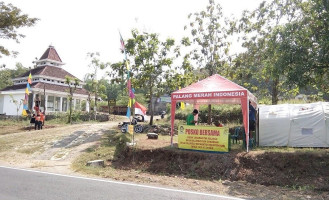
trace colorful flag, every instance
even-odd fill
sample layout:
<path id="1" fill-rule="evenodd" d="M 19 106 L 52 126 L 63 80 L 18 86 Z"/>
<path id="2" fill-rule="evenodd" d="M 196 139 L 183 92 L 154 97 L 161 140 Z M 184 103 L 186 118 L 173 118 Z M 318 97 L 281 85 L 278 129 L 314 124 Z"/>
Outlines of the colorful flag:
<path id="1" fill-rule="evenodd" d="M 119 30 L 120 38 L 121 48 L 119 48 L 123 51 L 125 51 L 125 48 L 124 41 L 120 32 Z"/>
<path id="2" fill-rule="evenodd" d="M 135 114 L 146 115 L 147 108 L 145 107 L 141 104 L 137 102 L 135 102 L 134 106 L 135 104 Z"/>
<path id="3" fill-rule="evenodd" d="M 181 109 L 184 110 L 185 108 L 185 103 L 183 102 L 181 102 Z"/>
<path id="4" fill-rule="evenodd" d="M 129 106 L 127 109 L 127 112 L 126 117 L 129 118 L 130 118 L 131 113 L 130 108 Z"/>
<path id="5" fill-rule="evenodd" d="M 25 109 L 23 109 L 22 114 L 24 116 L 28 116 L 28 115 Z"/>
<path id="6" fill-rule="evenodd" d="M 31 89 L 30 84 L 32 84 L 32 78 L 31 71 L 30 73 L 27 80 L 28 82 L 26 86 L 25 93 L 25 97 L 23 101 L 23 109 L 22 114 L 23 116 L 27 116 L 28 115 L 26 111 L 28 110 L 28 97 L 30 93 Z"/>

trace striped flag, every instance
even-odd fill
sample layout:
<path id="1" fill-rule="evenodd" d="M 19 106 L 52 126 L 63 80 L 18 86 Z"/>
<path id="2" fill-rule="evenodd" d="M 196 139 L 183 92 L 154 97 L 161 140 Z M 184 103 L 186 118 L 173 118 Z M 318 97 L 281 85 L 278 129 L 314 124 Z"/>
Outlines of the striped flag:
<path id="1" fill-rule="evenodd" d="M 32 84 L 32 78 L 31 71 L 28 78 L 28 83 L 31 84 Z"/>
<path id="2" fill-rule="evenodd" d="M 30 73 L 27 80 L 28 82 L 26 86 L 25 93 L 25 97 L 23 101 L 23 109 L 22 114 L 23 116 L 27 116 L 28 115 L 26 111 L 28 110 L 28 97 L 30 93 L 31 89 L 30 84 L 32 84 L 32 78 L 31 71 Z"/>

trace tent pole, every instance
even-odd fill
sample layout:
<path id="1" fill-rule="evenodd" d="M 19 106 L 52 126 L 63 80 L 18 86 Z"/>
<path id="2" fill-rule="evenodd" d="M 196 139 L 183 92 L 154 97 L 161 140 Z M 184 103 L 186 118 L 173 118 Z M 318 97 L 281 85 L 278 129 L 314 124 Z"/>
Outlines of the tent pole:
<path id="1" fill-rule="evenodd" d="M 174 129 L 175 112 L 176 106 L 176 101 L 174 101 L 171 97 L 171 147 L 173 147 L 173 143 Z"/>

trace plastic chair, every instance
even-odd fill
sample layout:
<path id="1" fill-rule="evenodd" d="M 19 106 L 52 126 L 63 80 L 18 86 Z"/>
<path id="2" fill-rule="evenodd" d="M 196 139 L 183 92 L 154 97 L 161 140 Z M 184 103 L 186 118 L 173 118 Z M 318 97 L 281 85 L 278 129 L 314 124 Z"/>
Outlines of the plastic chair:
<path id="1" fill-rule="evenodd" d="M 231 135 L 231 140 L 232 138 L 233 142 L 232 144 L 234 144 L 234 140 L 235 140 L 237 145 L 240 130 L 240 127 L 236 127 L 233 135 Z M 239 143 L 240 145 L 240 140 Z"/>

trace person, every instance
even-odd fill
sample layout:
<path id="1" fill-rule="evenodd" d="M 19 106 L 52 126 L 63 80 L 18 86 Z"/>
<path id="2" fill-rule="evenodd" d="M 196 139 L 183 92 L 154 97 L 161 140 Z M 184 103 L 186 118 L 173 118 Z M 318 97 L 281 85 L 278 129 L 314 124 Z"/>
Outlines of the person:
<path id="1" fill-rule="evenodd" d="M 194 125 L 198 122 L 194 120 L 194 115 L 195 117 L 198 113 L 198 110 L 196 109 L 194 109 L 192 113 L 188 114 L 187 117 L 186 121 L 187 125 Z"/>
<path id="2" fill-rule="evenodd" d="M 36 117 L 34 113 L 33 114 L 31 117 L 30 122 L 30 126 L 29 131 L 31 127 L 32 126 L 34 125 L 35 127 L 35 117 Z"/>
<path id="3" fill-rule="evenodd" d="M 218 120 L 215 124 L 216 127 L 223 127 L 224 125 L 219 121 Z"/>
<path id="4" fill-rule="evenodd" d="M 36 129 L 40 130 L 41 127 L 40 126 L 42 122 L 41 123 L 40 113 L 37 113 L 37 116 L 35 118 L 35 130 L 38 130 Z"/>
<path id="5" fill-rule="evenodd" d="M 256 121 L 255 114 L 256 116 L 256 111 L 254 107 L 251 105 L 251 101 L 249 101 L 249 134 L 250 132 L 255 130 Z"/>
<path id="6" fill-rule="evenodd" d="M 45 116 L 44 114 L 41 110 L 41 108 L 40 111 L 40 116 L 41 130 L 44 124 L 45 118 Z"/>

